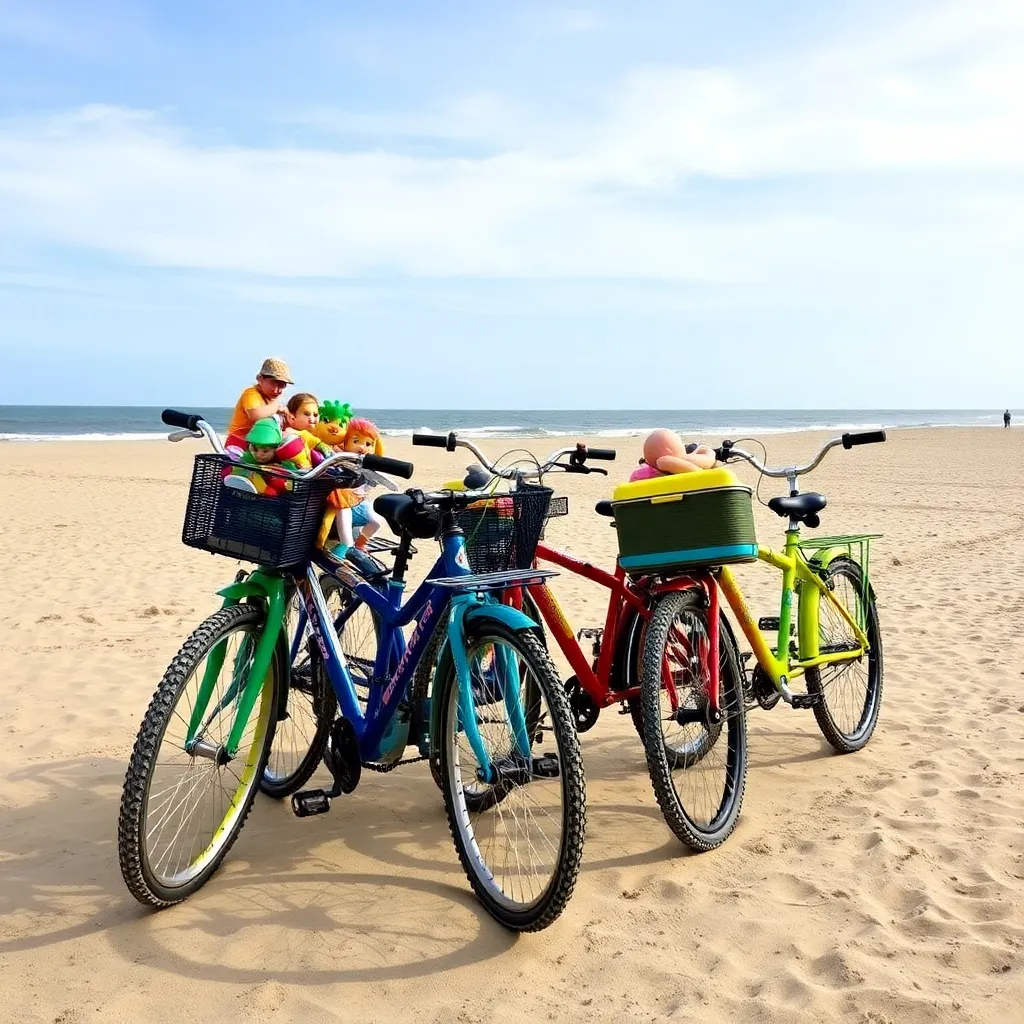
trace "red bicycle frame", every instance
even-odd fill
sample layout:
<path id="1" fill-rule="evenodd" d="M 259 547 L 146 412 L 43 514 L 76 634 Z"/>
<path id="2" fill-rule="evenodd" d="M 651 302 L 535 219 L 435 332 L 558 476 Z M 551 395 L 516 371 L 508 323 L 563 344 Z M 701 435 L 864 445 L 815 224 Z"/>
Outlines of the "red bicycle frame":
<path id="1" fill-rule="evenodd" d="M 639 695 L 639 685 L 617 690 L 610 687 L 614 659 L 621 648 L 622 632 L 633 620 L 627 613 L 631 607 L 644 620 L 650 619 L 651 598 L 662 593 L 699 588 L 705 593 L 708 604 L 709 648 L 717 652 L 719 639 L 719 600 L 717 583 L 708 572 L 675 578 L 652 587 L 628 579 L 620 565 L 611 573 L 541 543 L 537 546 L 535 560 L 549 562 L 610 590 L 603 634 L 596 665 L 592 667 L 554 595 L 546 583 L 530 586 L 528 590 L 545 624 L 569 663 L 582 689 L 586 691 L 599 709 Z M 719 657 L 708 658 L 708 695 L 712 709 L 719 710 Z M 677 706 L 676 689 L 666 660 L 663 664 L 663 678 L 674 711 Z M 521 609 L 523 603 L 522 588 L 506 592 L 506 602 Z"/>

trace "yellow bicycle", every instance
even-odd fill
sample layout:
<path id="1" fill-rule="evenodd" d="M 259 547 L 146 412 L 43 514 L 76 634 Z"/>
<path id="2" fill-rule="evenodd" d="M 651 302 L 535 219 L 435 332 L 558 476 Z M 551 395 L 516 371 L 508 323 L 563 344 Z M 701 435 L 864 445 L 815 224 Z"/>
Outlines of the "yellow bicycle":
<path id="1" fill-rule="evenodd" d="M 715 451 L 720 464 L 743 459 L 765 476 L 788 480 L 789 494 L 771 499 L 767 507 L 788 521 L 782 552 L 759 546 L 755 541 L 750 492 L 725 468 L 620 486 L 612 502 L 619 534 L 620 562 L 629 572 L 660 574 L 664 591 L 658 598 L 645 632 L 640 690 L 648 765 L 663 814 L 676 836 L 696 850 L 708 850 L 724 842 L 736 824 L 744 791 L 747 757 L 745 714 L 756 703 L 768 710 L 783 701 L 794 708 L 811 709 L 826 740 L 842 754 L 861 749 L 869 740 L 877 723 L 882 693 L 882 642 L 874 594 L 869 579 L 869 543 L 880 534 L 802 538 L 801 527 L 817 527 L 827 499 L 817 492 L 800 493 L 797 479 L 815 469 L 829 450 L 885 441 L 884 430 L 843 435 L 828 442 L 808 465 L 773 469 L 727 440 Z M 762 560 L 783 573 L 779 617 L 754 619 L 729 563 Z M 748 676 L 727 618 L 718 611 L 723 593 L 751 647 L 756 666 Z"/>

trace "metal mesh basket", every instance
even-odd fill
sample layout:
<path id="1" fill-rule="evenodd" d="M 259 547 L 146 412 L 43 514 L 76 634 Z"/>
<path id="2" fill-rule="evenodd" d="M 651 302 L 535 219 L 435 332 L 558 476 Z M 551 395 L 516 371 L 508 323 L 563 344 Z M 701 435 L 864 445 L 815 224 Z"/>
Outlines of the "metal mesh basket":
<path id="1" fill-rule="evenodd" d="M 499 572 L 509 569 L 529 569 L 532 565 L 536 548 L 541 535 L 553 492 L 550 488 L 531 485 L 521 485 L 519 489 L 482 500 L 455 514 L 456 523 L 464 533 L 467 556 L 473 573 Z"/>
<path id="2" fill-rule="evenodd" d="M 543 540 L 545 536 L 548 521 L 552 518 L 567 516 L 569 511 L 568 506 L 568 498 L 565 496 L 558 496 L 551 499 L 539 536 L 539 540 Z"/>
<path id="3" fill-rule="evenodd" d="M 304 561 L 313 548 L 330 492 L 345 484 L 336 476 L 325 475 L 310 481 L 293 479 L 241 463 L 217 454 L 196 455 L 182 534 L 183 543 L 192 547 L 274 568 L 285 568 Z M 233 473 L 246 475 L 262 493 L 250 493 L 225 486 L 225 478 Z"/>

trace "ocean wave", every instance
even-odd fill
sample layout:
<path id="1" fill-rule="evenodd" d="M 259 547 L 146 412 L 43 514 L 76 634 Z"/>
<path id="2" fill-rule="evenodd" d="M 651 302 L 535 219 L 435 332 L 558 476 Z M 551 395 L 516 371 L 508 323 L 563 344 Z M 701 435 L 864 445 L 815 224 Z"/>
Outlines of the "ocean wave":
<path id="1" fill-rule="evenodd" d="M 93 433 L 67 434 L 45 433 L 0 433 L 0 442 L 41 442 L 64 441 L 138 441 L 166 440 L 169 432 L 155 433 L 109 433 L 95 432 Z"/>
<path id="2" fill-rule="evenodd" d="M 486 425 L 480 426 L 455 428 L 455 433 L 461 437 L 473 438 L 530 436 L 543 433 L 540 428 L 536 429 L 511 425 Z M 414 434 L 425 434 L 439 436 L 447 436 L 448 430 L 438 430 L 427 427 L 396 429 L 381 428 L 381 432 L 384 436 L 399 437 L 410 437 Z"/>

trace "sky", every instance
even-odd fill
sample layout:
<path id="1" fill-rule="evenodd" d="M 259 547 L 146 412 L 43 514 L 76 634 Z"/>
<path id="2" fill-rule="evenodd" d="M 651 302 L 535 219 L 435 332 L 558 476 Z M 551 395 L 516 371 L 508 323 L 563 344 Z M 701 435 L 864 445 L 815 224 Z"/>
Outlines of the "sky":
<path id="1" fill-rule="evenodd" d="M 0 0 L 0 404 L 230 405 L 268 354 L 286 358 L 300 387 L 369 408 L 980 408 L 1024 405 L 1024 4 L 1020 0 L 652 2 L 572 4 L 430 0 L 285 4 L 260 0 Z"/>

